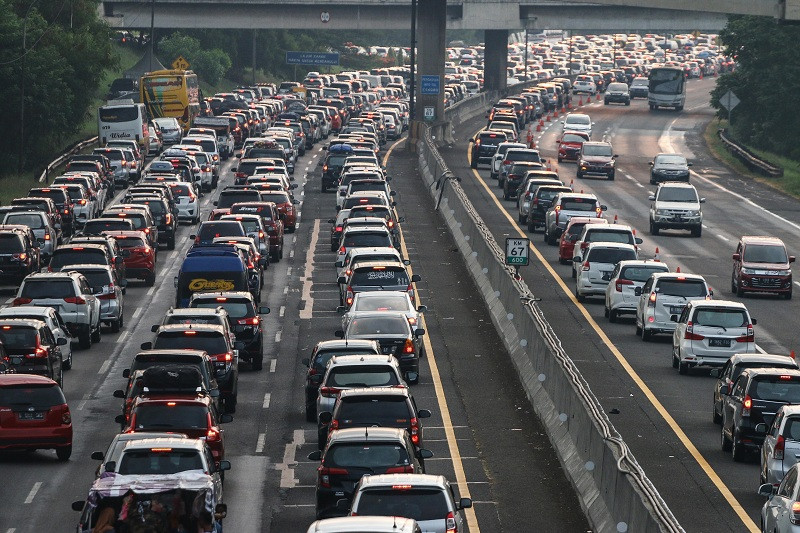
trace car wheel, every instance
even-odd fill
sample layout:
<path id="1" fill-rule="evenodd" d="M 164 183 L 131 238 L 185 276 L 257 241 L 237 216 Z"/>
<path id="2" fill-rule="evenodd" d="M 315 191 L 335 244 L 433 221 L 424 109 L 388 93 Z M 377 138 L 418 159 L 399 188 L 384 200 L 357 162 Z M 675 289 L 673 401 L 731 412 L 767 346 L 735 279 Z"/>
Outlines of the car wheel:
<path id="1" fill-rule="evenodd" d="M 525 215 L 523 215 L 518 212 L 517 218 L 519 223 L 525 223 L 527 218 L 527 216 Z"/>
<path id="2" fill-rule="evenodd" d="M 659 227 L 655 222 L 651 221 L 650 221 L 650 234 L 654 236 L 658 236 L 660 231 Z"/>
<path id="3" fill-rule="evenodd" d="M 235 413 L 236 411 L 237 403 L 238 401 L 237 396 L 234 396 L 231 398 L 226 399 L 224 407 L 226 413 Z"/>
<path id="4" fill-rule="evenodd" d="M 529 217 L 527 221 L 527 228 L 529 232 L 534 233 L 536 230 L 536 226 L 534 222 Z"/>
<path id="5" fill-rule="evenodd" d="M 642 341 L 646 342 L 650 342 L 652 338 L 652 333 L 648 331 L 647 331 L 645 327 L 641 328 L 641 335 Z"/>
<path id="6" fill-rule="evenodd" d="M 155 273 L 151 273 L 146 276 L 145 281 L 146 285 L 149 286 L 154 286 L 156 278 L 156 277 Z"/>
<path id="7" fill-rule="evenodd" d="M 509 200 L 510 198 L 510 197 L 506 188 L 507 187 L 503 187 L 503 195 L 502 193 L 503 200 Z"/>
<path id="8" fill-rule="evenodd" d="M 721 447 L 722 451 L 728 452 L 731 451 L 731 441 L 726 437 L 725 432 L 724 419 L 723 422 L 721 432 Z"/>
<path id="9" fill-rule="evenodd" d="M 610 181 L 614 181 L 615 179 L 615 172 L 611 172 L 608 176 L 608 180 Z"/>
<path id="10" fill-rule="evenodd" d="M 732 294 L 737 295 L 739 294 L 739 290 L 737 284 L 732 276 L 731 283 L 731 290 Z"/>
<path id="11" fill-rule="evenodd" d="M 585 296 L 580 294 L 577 288 L 575 290 L 575 295 L 578 302 L 585 302 L 586 298 Z"/>
<path id="12" fill-rule="evenodd" d="M 735 462 L 741 462 L 745 459 L 746 451 L 737 437 L 735 432 L 734 432 L 731 444 L 731 453 L 732 457 Z"/>
<path id="13" fill-rule="evenodd" d="M 62 361 L 62 367 L 66 370 L 70 370 L 72 367 L 73 360 L 72 356 L 72 352 L 70 349 L 70 354 L 67 360 Z"/>
<path id="14" fill-rule="evenodd" d="M 305 418 L 307 422 L 315 422 L 317 414 L 316 411 L 316 406 L 315 402 L 309 402 L 307 401 L 305 405 Z"/>
<path id="15" fill-rule="evenodd" d="M 121 321 L 122 320 L 118 319 L 111 322 L 111 330 L 114 334 L 115 333 L 119 332 L 121 328 Z"/>
<path id="16" fill-rule="evenodd" d="M 792 298 L 792 291 L 790 288 L 789 292 L 785 293 L 784 298 L 787 300 L 791 300 Z"/>
<path id="17" fill-rule="evenodd" d="M 672 355 L 672 367 L 676 369 L 679 368 L 679 364 L 680 362 L 675 350 L 673 350 Z"/>
<path id="18" fill-rule="evenodd" d="M 691 232 L 692 236 L 697 238 L 701 237 L 702 233 L 702 226 L 697 226 L 696 228 L 692 228 Z"/>
<path id="19" fill-rule="evenodd" d="M 577 277 L 577 271 L 573 262 L 573 265 L 571 269 L 571 277 L 574 279 L 578 278 Z"/>
<path id="20" fill-rule="evenodd" d="M 259 355 L 253 358 L 251 365 L 253 371 L 261 371 L 263 367 L 263 345 L 259 350 Z"/>
<path id="21" fill-rule="evenodd" d="M 167 244 L 168 250 L 174 250 L 176 245 L 176 243 L 174 233 L 168 240 Z"/>
<path id="22" fill-rule="evenodd" d="M 612 323 L 616 323 L 618 320 L 618 313 L 615 309 L 610 309 L 608 314 L 609 320 Z"/>
<path id="23" fill-rule="evenodd" d="M 679 360 L 678 370 L 680 375 L 686 375 L 688 372 L 689 366 L 687 363 L 681 362 Z"/>
<path id="24" fill-rule="evenodd" d="M 79 345 L 81 349 L 89 349 L 92 344 L 90 326 L 82 329 L 79 333 Z"/>
<path id="25" fill-rule="evenodd" d="M 609 317 L 609 310 L 607 306 L 604 306 L 604 317 L 607 318 Z"/>
<path id="26" fill-rule="evenodd" d="M 56 448 L 56 453 L 58 460 L 63 461 L 67 461 L 71 457 L 72 449 L 72 445 Z"/>
<path id="27" fill-rule="evenodd" d="M 608 100 L 604 100 L 604 105 L 607 105 L 605 106 L 609 105 L 609 101 Z"/>
<path id="28" fill-rule="evenodd" d="M 473 157 L 470 163 L 470 168 L 473 169 L 477 169 L 478 167 L 477 159 Z"/>
<path id="29" fill-rule="evenodd" d="M 93 343 L 99 343 L 101 340 L 101 325 L 99 322 L 98 325 L 96 329 L 92 332 L 92 335 L 91 339 Z"/>

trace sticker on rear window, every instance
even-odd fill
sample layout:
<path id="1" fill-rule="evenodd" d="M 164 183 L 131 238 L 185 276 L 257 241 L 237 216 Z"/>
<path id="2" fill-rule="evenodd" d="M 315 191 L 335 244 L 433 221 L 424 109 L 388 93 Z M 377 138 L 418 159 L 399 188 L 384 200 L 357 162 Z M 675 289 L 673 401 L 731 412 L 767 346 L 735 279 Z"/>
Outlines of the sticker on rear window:
<path id="1" fill-rule="evenodd" d="M 395 271 L 372 271 L 368 273 L 368 279 L 395 279 Z"/>

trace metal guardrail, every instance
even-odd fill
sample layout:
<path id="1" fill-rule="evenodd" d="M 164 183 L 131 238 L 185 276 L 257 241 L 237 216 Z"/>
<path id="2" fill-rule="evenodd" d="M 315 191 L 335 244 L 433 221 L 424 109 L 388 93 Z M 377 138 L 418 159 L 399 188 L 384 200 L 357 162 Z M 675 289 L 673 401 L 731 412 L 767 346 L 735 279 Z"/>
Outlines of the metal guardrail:
<path id="1" fill-rule="evenodd" d="M 37 182 L 46 183 L 50 173 L 63 164 L 73 155 L 79 152 L 88 146 L 92 145 L 98 141 L 98 137 L 96 136 L 79 142 L 68 149 L 47 165 L 39 177 Z"/>
<path id="2" fill-rule="evenodd" d="M 784 169 L 780 166 L 774 165 L 762 159 L 745 147 L 739 144 L 729 137 L 725 129 L 718 129 L 717 133 L 720 139 L 727 149 L 749 169 L 760 174 L 770 177 L 782 177 L 784 173 Z"/>

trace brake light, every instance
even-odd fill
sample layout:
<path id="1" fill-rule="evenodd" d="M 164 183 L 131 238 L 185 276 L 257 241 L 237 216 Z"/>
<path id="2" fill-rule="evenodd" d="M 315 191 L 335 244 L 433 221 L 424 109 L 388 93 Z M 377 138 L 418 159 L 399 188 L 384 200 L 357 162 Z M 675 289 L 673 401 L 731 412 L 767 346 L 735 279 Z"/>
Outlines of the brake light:
<path id="1" fill-rule="evenodd" d="M 346 292 L 346 303 L 348 307 L 352 305 L 354 299 L 354 295 L 351 286 L 348 286 Z"/>
<path id="2" fill-rule="evenodd" d="M 451 510 L 447 515 L 446 520 L 446 533 L 458 533 L 457 525 L 454 514 Z"/>
<path id="3" fill-rule="evenodd" d="M 238 324 L 241 325 L 256 325 L 260 324 L 260 317 L 257 316 L 255 317 L 240 319 L 238 320 Z"/>
<path id="4" fill-rule="evenodd" d="M 501 163 L 504 165 L 511 165 L 512 163 L 512 161 L 510 160 L 505 160 Z"/>
<path id="5" fill-rule="evenodd" d="M 590 263 L 589 261 L 585 261 L 582 266 L 582 271 L 589 271 L 590 269 Z"/>
<path id="6" fill-rule="evenodd" d="M 632 285 L 634 284 L 632 280 L 619 279 L 615 282 L 615 286 L 616 292 L 622 292 L 622 286 L 625 285 Z"/>
<path id="7" fill-rule="evenodd" d="M 693 340 L 700 341 L 705 339 L 704 335 L 697 334 L 693 332 L 693 324 L 691 321 L 687 323 L 687 328 L 684 337 L 687 340 Z"/>
<path id="8" fill-rule="evenodd" d="M 206 441 L 209 442 L 216 442 L 221 440 L 221 436 L 220 431 L 213 427 L 207 430 Z"/>
<path id="9" fill-rule="evenodd" d="M 340 468 L 331 468 L 320 466 L 318 469 L 318 474 L 320 485 L 321 486 L 326 488 L 330 488 L 330 475 L 347 475 L 349 474 L 348 470 Z"/>
<path id="10" fill-rule="evenodd" d="M 224 360 L 226 363 L 230 363 L 232 361 L 233 357 L 233 353 L 229 351 L 224 354 Z"/>
<path id="11" fill-rule="evenodd" d="M 780 435 L 777 440 L 773 452 L 773 459 L 777 459 L 782 460 L 784 459 L 785 443 L 785 439 L 783 435 Z"/>
<path id="12" fill-rule="evenodd" d="M 14 299 L 12 305 L 15 306 L 24 305 L 28 304 L 32 302 L 32 298 L 20 297 Z"/>
<path id="13" fill-rule="evenodd" d="M 749 343 L 754 343 L 754 330 L 752 324 L 748 324 L 747 329 L 747 334 L 744 336 L 740 336 L 736 338 L 736 342 Z"/>
<path id="14" fill-rule="evenodd" d="M 792 505 L 792 511 L 790 517 L 790 522 L 795 525 L 800 524 L 800 502 L 794 502 Z"/>
<path id="15" fill-rule="evenodd" d="M 86 300 L 81 297 L 68 297 L 63 299 L 66 303 L 84 305 L 82 304 L 86 304 Z"/>
<path id="16" fill-rule="evenodd" d="M 750 411 L 752 407 L 752 398 L 748 395 L 746 395 L 743 402 L 743 406 L 741 416 L 744 417 L 749 417 L 750 415 Z"/>
<path id="17" fill-rule="evenodd" d="M 346 253 L 346 249 L 345 246 L 341 246 L 339 250 L 340 255 L 341 254 L 345 254 Z"/>
<path id="18" fill-rule="evenodd" d="M 122 167 L 127 167 L 127 161 L 122 161 L 121 164 Z"/>
<path id="19" fill-rule="evenodd" d="M 86 199 L 81 199 L 79 202 L 80 205 L 86 205 L 87 201 Z"/>
<path id="20" fill-rule="evenodd" d="M 651 292 L 649 297 L 648 300 L 648 307 L 655 307 L 655 305 L 657 297 L 657 293 L 653 292 Z"/>
<path id="21" fill-rule="evenodd" d="M 333 387 L 321 387 L 320 390 L 320 394 L 325 397 L 332 398 L 336 397 L 341 391 L 341 389 Z"/>
<path id="22" fill-rule="evenodd" d="M 62 424 L 67 425 L 71 424 L 71 414 L 68 407 L 64 405 L 64 408 L 62 412 L 62 416 L 61 420 Z"/>
<path id="23" fill-rule="evenodd" d="M 415 350 L 415 348 L 413 340 L 409 339 L 407 339 L 404 344 L 403 351 L 404 354 L 413 354 Z"/>
<path id="24" fill-rule="evenodd" d="M 116 300 L 116 295 L 115 290 L 114 292 L 112 288 L 112 292 L 98 296 L 98 299 L 105 300 Z"/>
<path id="25" fill-rule="evenodd" d="M 419 420 L 415 417 L 410 419 L 410 433 L 411 439 L 414 444 L 418 446 L 420 442 L 419 427 Z"/>
<path id="26" fill-rule="evenodd" d="M 400 473 L 414 473 L 414 469 L 412 465 L 408 465 L 404 466 L 393 467 L 387 468 L 386 472 L 387 474 Z"/>

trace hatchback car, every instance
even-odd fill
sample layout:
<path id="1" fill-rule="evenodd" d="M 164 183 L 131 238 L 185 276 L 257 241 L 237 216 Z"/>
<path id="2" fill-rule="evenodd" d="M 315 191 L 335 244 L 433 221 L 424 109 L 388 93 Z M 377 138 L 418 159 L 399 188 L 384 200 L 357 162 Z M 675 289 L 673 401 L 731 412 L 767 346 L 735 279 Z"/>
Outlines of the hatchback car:
<path id="1" fill-rule="evenodd" d="M 635 288 L 641 288 L 653 273 L 664 272 L 669 272 L 669 268 L 666 263 L 652 260 L 627 260 L 618 262 L 612 273 L 606 291 L 604 314 L 611 322 L 616 322 L 621 314 L 635 314 L 639 297 L 635 295 Z"/>
<path id="2" fill-rule="evenodd" d="M 770 483 L 777 487 L 791 467 L 800 461 L 800 405 L 784 405 L 778 411 L 771 425 L 764 424 L 757 427 L 757 431 L 764 432 L 765 436 L 760 452 L 760 483 Z"/>
<path id="3" fill-rule="evenodd" d="M 73 432 L 71 413 L 61 389 L 55 381 L 42 376 L 24 374 L 0 374 L 0 450 L 25 449 L 55 449 L 58 460 L 65 461 L 71 457 Z"/>
<path id="4" fill-rule="evenodd" d="M 641 335 L 643 341 L 650 341 L 654 334 L 665 333 L 673 334 L 676 324 L 671 319 L 672 315 L 680 315 L 688 302 L 694 300 L 712 300 L 713 292 L 703 277 L 699 275 L 682 273 L 653 273 L 641 288 L 636 288 L 634 293 L 638 298 L 636 313 L 636 335 Z"/>
<path id="5" fill-rule="evenodd" d="M 110 231 L 102 233 L 114 238 L 122 251 L 123 261 L 127 278 L 143 279 L 148 286 L 154 286 L 156 279 L 156 251 L 151 245 L 144 232 L 132 230 L 126 231 Z"/>
<path id="6" fill-rule="evenodd" d="M 26 306 L 0 308 L 0 319 L 7 318 L 11 318 L 30 319 L 43 321 L 49 328 L 56 340 L 56 344 L 60 346 L 62 357 L 62 365 L 64 370 L 68 370 L 72 368 L 73 361 L 71 344 L 73 340 L 68 328 L 61 317 L 55 309 L 51 307 Z M 59 342 L 61 338 L 66 339 L 66 343 Z"/>
<path id="7" fill-rule="evenodd" d="M 347 322 L 356 314 L 363 311 L 401 311 L 405 313 L 407 318 L 413 329 L 421 326 L 422 315 L 428 308 L 424 305 L 416 306 L 408 292 L 404 291 L 369 291 L 356 293 L 348 311 L 342 318 L 342 328 L 346 329 Z M 345 311 L 343 307 L 338 311 Z"/>
<path id="8" fill-rule="evenodd" d="M 603 242 L 606 243 L 621 243 L 633 245 L 638 250 L 638 245 L 643 243 L 641 238 L 635 237 L 635 230 L 628 225 L 618 224 L 612 224 L 608 225 L 584 225 L 583 229 L 574 241 L 575 243 L 575 255 L 580 255 L 593 243 Z M 573 277 L 576 277 L 578 264 L 573 263 Z"/>
<path id="9" fill-rule="evenodd" d="M 733 270 L 731 280 L 731 289 L 734 294 L 743 295 L 747 292 L 760 293 L 776 293 L 787 299 L 792 299 L 792 282 L 791 263 L 795 261 L 795 256 L 789 256 L 783 241 L 776 237 L 754 236 L 742 236 L 733 255 Z"/>

